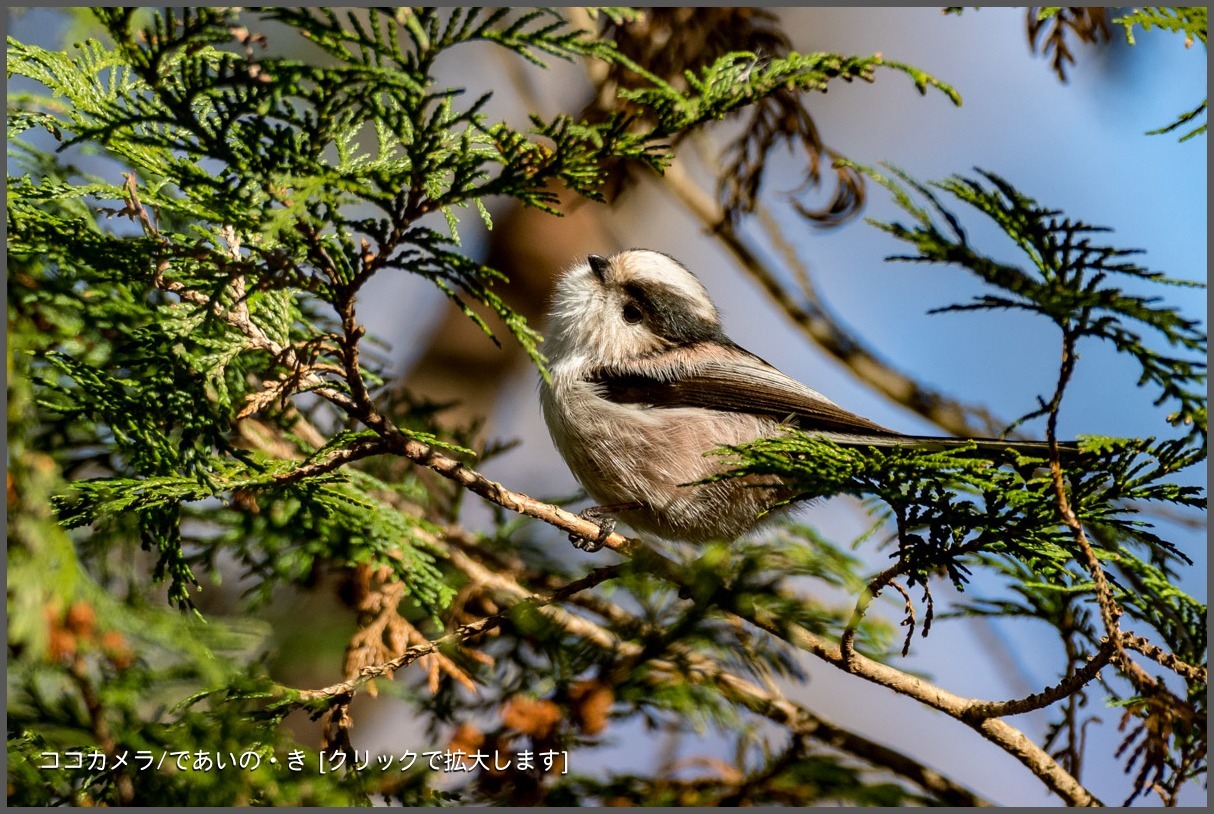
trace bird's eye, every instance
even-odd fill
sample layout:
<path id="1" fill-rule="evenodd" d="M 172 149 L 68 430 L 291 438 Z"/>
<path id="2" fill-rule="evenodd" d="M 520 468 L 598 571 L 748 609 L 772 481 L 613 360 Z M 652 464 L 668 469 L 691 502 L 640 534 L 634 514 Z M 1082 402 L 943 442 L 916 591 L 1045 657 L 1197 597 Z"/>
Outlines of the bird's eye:
<path id="1" fill-rule="evenodd" d="M 638 306 L 632 303 L 627 303 L 622 310 L 622 315 L 625 321 L 630 324 L 637 324 L 641 322 L 643 318 L 643 312 Z"/>

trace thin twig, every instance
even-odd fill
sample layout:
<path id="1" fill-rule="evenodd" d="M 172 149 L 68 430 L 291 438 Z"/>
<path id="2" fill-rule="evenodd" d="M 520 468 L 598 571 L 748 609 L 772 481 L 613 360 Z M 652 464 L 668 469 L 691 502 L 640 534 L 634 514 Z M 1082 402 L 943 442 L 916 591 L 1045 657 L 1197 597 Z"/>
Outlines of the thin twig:
<path id="1" fill-rule="evenodd" d="M 117 802 L 122 805 L 132 805 L 135 801 L 135 796 L 133 782 L 123 763 L 116 760 L 118 745 L 112 736 L 104 704 L 94 688 L 83 653 L 77 652 L 73 655 L 68 672 L 80 693 L 89 721 L 91 732 L 101 750 L 105 753 L 110 764 L 116 766 L 112 771 Z"/>
<path id="2" fill-rule="evenodd" d="M 675 675 L 713 684 L 730 700 L 789 729 L 792 733 L 809 737 L 865 759 L 911 781 L 950 805 L 989 806 L 989 802 L 910 757 L 829 722 L 785 697 L 775 687 L 765 688 L 724 670 L 718 663 L 684 647 L 675 646 L 674 653 L 682 667 L 663 659 L 648 659 L 652 681 L 662 680 L 663 674 Z M 570 632 L 629 662 L 642 654 L 642 645 L 620 639 L 617 635 L 583 617 L 574 615 L 559 606 L 546 605 L 538 611 Z M 474 580 L 514 599 L 529 593 L 514 580 L 485 567 L 476 559 L 462 552 L 462 548 L 477 549 L 473 543 L 457 531 L 448 530 L 447 539 L 461 547 L 449 550 L 451 563 Z M 646 625 L 616 605 L 609 605 L 612 622 L 626 628 L 634 628 L 642 639 L 646 634 Z"/>
<path id="3" fill-rule="evenodd" d="M 1124 631 L 1120 634 L 1123 646 L 1146 656 L 1166 668 L 1171 670 L 1189 681 L 1208 685 L 1208 669 L 1202 666 L 1189 664 L 1142 637 Z"/>
<path id="4" fill-rule="evenodd" d="M 444 648 L 497 628 L 509 619 L 518 605 L 504 611 L 458 627 L 450 633 L 421 645 L 412 646 L 396 658 L 362 668 L 357 677 L 320 689 L 298 691 L 296 696 L 299 702 L 309 702 L 327 699 L 339 699 L 350 696 L 371 679 L 396 672 L 424 656 L 439 652 Z M 531 595 L 519 603 L 539 607 L 562 601 L 571 595 L 616 577 L 624 568 L 623 563 L 598 568 L 558 589 L 544 594 Z"/>
<path id="5" fill-rule="evenodd" d="M 275 482 L 279 484 L 292 483 L 335 470 L 349 463 L 379 454 L 385 451 L 385 446 L 379 438 L 364 438 L 353 439 L 349 445 L 340 447 L 322 456 L 317 456 L 288 471 L 275 476 Z"/>
<path id="6" fill-rule="evenodd" d="M 998 702 L 985 702 L 972 704 L 966 715 L 973 719 L 995 718 L 1026 713 L 1043 708 L 1071 695 L 1096 677 L 1102 668 L 1110 663 L 1115 649 L 1107 638 L 1096 653 L 1079 669 L 1073 672 L 1058 683 L 1041 691 L 1021 698 Z"/>
<path id="7" fill-rule="evenodd" d="M 1157 682 L 1125 653 L 1119 623 L 1122 610 L 1117 604 L 1105 573 L 1083 527 L 1070 502 L 1058 451 L 1057 422 L 1063 396 L 1074 370 L 1076 337 L 1073 331 L 1064 327 L 1059 375 L 1054 394 L 1048 406 L 1047 427 L 1047 440 L 1049 444 L 1049 467 L 1057 508 L 1064 523 L 1070 530 L 1079 550 L 1081 562 L 1092 576 L 1097 603 L 1107 639 L 1113 645 L 1113 660 L 1141 692 L 1152 692 L 1159 689 Z"/>

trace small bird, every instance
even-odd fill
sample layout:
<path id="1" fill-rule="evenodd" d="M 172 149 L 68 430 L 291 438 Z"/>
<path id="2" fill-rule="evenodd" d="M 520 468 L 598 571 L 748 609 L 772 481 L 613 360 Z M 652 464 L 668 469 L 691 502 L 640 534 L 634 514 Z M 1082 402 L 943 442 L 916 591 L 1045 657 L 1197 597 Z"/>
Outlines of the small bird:
<path id="1" fill-rule="evenodd" d="M 696 483 L 724 471 L 722 462 L 706 452 L 775 436 L 789 426 L 849 445 L 937 448 L 973 444 L 986 453 L 1017 449 L 1044 457 L 1047 443 L 909 436 L 886 428 L 846 410 L 731 341 L 723 331 L 719 312 L 700 280 L 676 259 L 655 250 L 633 249 L 607 257 L 591 255 L 568 270 L 558 281 L 549 313 L 546 351 L 550 359 L 550 381 L 541 383 L 542 408 L 553 442 L 577 479 L 598 504 L 580 515 L 600 525 L 601 533 L 596 540 L 569 537 L 581 549 L 597 551 L 614 529 L 617 516 L 638 532 L 676 541 L 732 540 L 754 529 L 769 510 L 797 494 L 773 476 L 755 476 Z"/>

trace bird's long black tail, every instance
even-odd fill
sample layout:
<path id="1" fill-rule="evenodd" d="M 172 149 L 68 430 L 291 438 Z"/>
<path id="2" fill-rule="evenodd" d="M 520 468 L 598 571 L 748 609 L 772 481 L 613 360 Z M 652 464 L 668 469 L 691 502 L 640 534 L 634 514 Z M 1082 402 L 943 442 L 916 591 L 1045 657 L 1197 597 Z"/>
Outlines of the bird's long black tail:
<path id="1" fill-rule="evenodd" d="M 968 439 L 926 436 L 891 435 L 887 436 L 854 436 L 838 440 L 843 444 L 885 447 L 902 446 L 931 451 L 947 450 L 974 444 L 974 454 L 995 457 L 1008 452 L 1017 452 L 1042 458 L 1049 458 L 1049 443 L 1042 441 L 1026 441 L 983 438 Z M 1080 453 L 1077 442 L 1058 442 L 1059 455 L 1062 460 L 1074 459 Z"/>

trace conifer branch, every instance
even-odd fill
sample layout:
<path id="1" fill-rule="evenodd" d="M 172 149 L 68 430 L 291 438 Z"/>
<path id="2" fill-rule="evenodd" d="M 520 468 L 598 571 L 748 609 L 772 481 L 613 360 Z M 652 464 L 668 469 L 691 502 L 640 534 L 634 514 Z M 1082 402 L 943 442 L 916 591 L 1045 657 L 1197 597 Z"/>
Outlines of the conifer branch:
<path id="1" fill-rule="evenodd" d="M 815 739 L 864 758 L 910 780 L 942 800 L 954 805 L 987 806 L 988 802 L 951 780 L 910 757 L 829 722 L 800 705 L 789 700 L 772 687 L 765 689 L 750 681 L 725 671 L 715 662 L 684 648 L 676 648 L 677 657 L 686 665 L 682 670 L 664 660 L 650 658 L 648 663 L 670 674 L 713 683 L 752 711 L 788 727 L 793 734 Z M 594 642 L 597 646 L 622 658 L 635 658 L 643 652 L 639 645 L 623 640 L 605 629 L 581 617 L 570 614 L 558 606 L 551 605 L 541 608 L 542 613 L 574 634 Z M 452 548 L 450 554 L 453 564 L 476 580 L 516 600 L 528 593 L 517 582 L 485 567 L 473 557 Z M 614 623 L 637 630 L 638 635 L 645 635 L 644 626 L 616 605 L 596 605 L 595 611 L 609 613 Z M 458 532 L 448 531 L 448 539 L 479 553 L 480 549 Z"/>
<path id="2" fill-rule="evenodd" d="M 1093 680 L 1099 673 L 1101 669 L 1112 661 L 1115 649 L 1110 640 L 1106 639 L 1096 653 L 1080 668 L 1072 672 L 1056 684 L 1021 698 L 998 702 L 975 702 L 966 712 L 967 718 L 974 721 L 1021 714 L 1045 708 L 1072 695 Z"/>
<path id="3" fill-rule="evenodd" d="M 848 657 L 840 647 L 799 626 L 787 624 L 758 610 L 748 613 L 734 609 L 734 613 L 742 619 L 848 672 L 907 696 L 965 722 L 973 703 L 913 676 L 857 654 Z M 417 441 L 390 434 L 386 438 L 393 451 L 458 483 L 463 487 L 506 509 L 541 520 L 569 533 L 596 539 L 599 533 L 598 525 L 563 510 L 510 490 Z M 1095 797 L 1066 772 L 1047 754 L 1016 729 L 997 719 L 985 719 L 969 724 L 983 736 L 1014 756 L 1057 794 L 1070 804 L 1083 805 L 1099 804 Z M 613 532 L 605 541 L 605 546 L 632 559 L 653 573 L 688 591 L 694 588 L 674 563 L 642 545 Z"/>
<path id="4" fill-rule="evenodd" d="M 281 485 L 303 481 L 338 469 L 348 464 L 385 452 L 387 447 L 378 439 L 360 436 L 344 445 L 331 450 L 325 450 L 300 465 L 275 476 L 276 482 Z"/>
<path id="5" fill-rule="evenodd" d="M 316 701 L 344 702 L 370 680 L 397 672 L 421 658 L 442 652 L 452 645 L 464 642 L 495 629 L 509 620 L 518 608 L 513 606 L 507 610 L 460 626 L 451 632 L 423 644 L 415 645 L 393 659 L 361 668 L 356 677 L 320 689 L 293 691 L 290 703 L 309 704 Z M 533 594 L 519 600 L 519 605 L 538 608 L 558 603 L 577 593 L 614 578 L 619 574 L 623 566 L 618 564 L 598 568 L 558 589 L 542 594 Z"/>
<path id="6" fill-rule="evenodd" d="M 1157 662 L 1162 666 L 1175 672 L 1187 681 L 1203 684 L 1208 684 L 1208 671 L 1206 667 L 1186 663 L 1143 637 L 1122 631 L 1121 635 L 1123 648 L 1134 650 Z"/>

